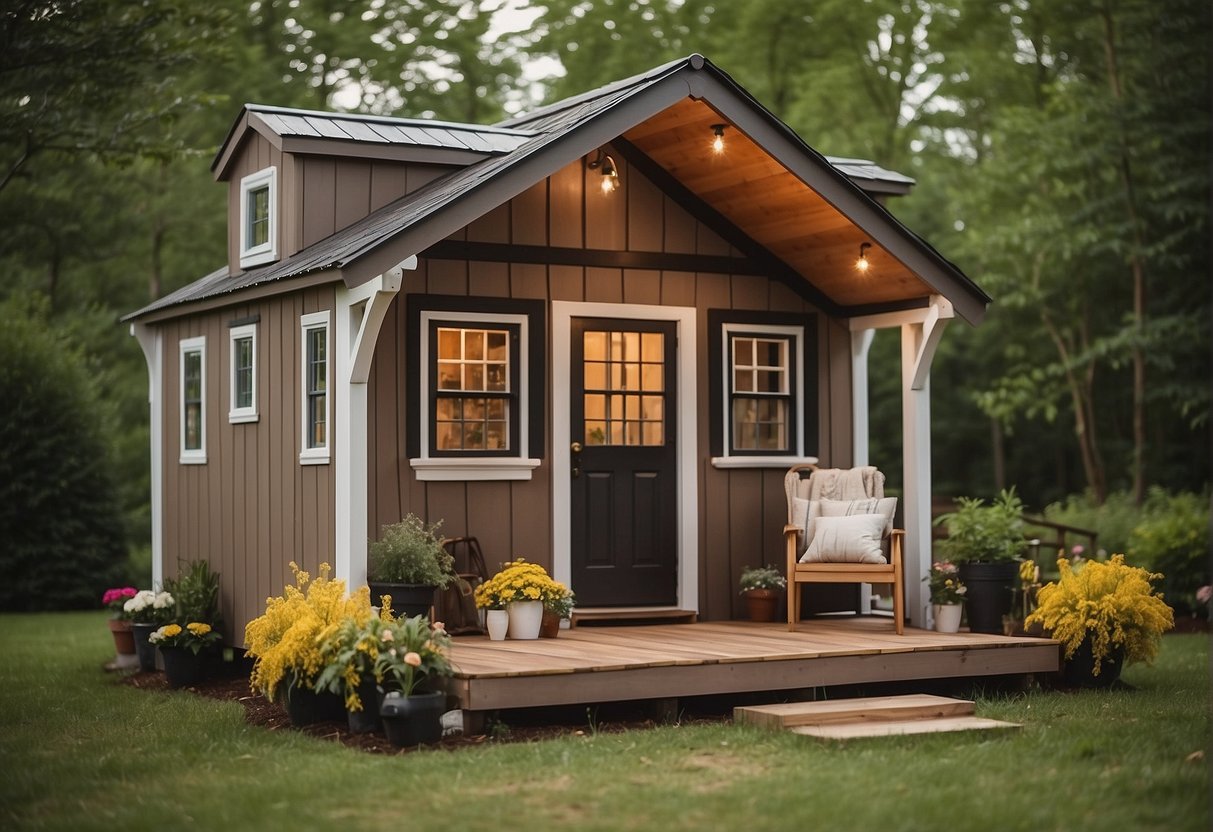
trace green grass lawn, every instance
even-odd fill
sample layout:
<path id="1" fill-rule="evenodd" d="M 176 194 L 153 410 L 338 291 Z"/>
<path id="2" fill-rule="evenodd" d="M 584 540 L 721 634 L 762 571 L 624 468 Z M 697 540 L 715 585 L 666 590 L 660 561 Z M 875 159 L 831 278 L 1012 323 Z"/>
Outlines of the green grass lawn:
<path id="1" fill-rule="evenodd" d="M 597 734 L 526 744 L 493 744 L 455 751 L 427 751 L 395 757 L 369 755 L 291 731 L 272 732 L 245 725 L 240 704 L 128 688 L 100 670 L 113 648 L 101 613 L 0 616 L 0 825 L 7 829 L 210 830 L 286 829 L 493 830 L 505 829 L 676 830 L 892 829 L 897 830 L 1209 830 L 1209 762 L 1202 754 L 1209 746 L 1209 668 L 1206 636 L 1168 636 L 1156 666 L 1127 668 L 1122 678 L 1136 690 L 1072 693 L 1041 692 L 978 701 L 978 715 L 1025 723 L 1022 732 L 899 738 L 834 744 L 726 724 Z"/>

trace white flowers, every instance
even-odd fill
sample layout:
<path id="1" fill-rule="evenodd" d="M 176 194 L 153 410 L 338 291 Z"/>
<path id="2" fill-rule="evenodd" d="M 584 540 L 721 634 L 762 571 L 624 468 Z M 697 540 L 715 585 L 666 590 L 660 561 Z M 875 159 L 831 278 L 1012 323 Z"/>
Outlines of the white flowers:
<path id="1" fill-rule="evenodd" d="M 174 607 L 175 601 L 172 595 L 167 591 L 154 592 L 150 590 L 141 590 L 123 604 L 123 610 L 137 619 L 141 618 L 139 614 L 149 610 L 169 610 Z"/>

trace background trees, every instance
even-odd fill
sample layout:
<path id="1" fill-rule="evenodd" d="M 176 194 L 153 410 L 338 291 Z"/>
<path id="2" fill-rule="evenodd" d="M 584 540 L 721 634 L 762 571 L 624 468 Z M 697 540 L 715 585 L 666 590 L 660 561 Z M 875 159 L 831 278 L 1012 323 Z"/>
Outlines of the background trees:
<path id="1" fill-rule="evenodd" d="M 140 352 L 116 321 L 118 316 L 209 271 L 224 257 L 224 192 L 210 180 L 207 163 L 242 102 L 358 109 L 486 123 L 546 99 L 582 92 L 698 50 L 707 55 L 824 153 L 865 157 L 918 178 L 914 194 L 893 200 L 890 209 L 968 272 L 996 298 L 985 325 L 973 330 L 957 323 L 944 341 L 934 372 L 935 483 L 940 494 L 985 494 L 1014 483 L 1033 507 L 1088 488 L 1096 501 L 1120 488 L 1139 501 L 1150 484 L 1195 490 L 1208 483 L 1210 344 L 1209 226 L 1210 12 L 1204 0 L 1094 0 L 1064 4 L 1022 0 L 754 0 L 741 4 L 701 0 L 398 0 L 222 0 L 199 5 L 170 0 L 16 0 L 0 16 L 0 297 L 45 297 L 44 324 L 107 376 L 97 395 L 116 419 L 104 442 L 131 547 L 147 546 L 146 377 Z M 898 479 L 900 405 L 895 336 L 886 335 L 872 349 L 872 454 Z M 536 85 L 518 78 L 540 65 L 561 66 L 564 73 Z M 524 30 L 516 33 L 502 9 L 523 9 Z"/>

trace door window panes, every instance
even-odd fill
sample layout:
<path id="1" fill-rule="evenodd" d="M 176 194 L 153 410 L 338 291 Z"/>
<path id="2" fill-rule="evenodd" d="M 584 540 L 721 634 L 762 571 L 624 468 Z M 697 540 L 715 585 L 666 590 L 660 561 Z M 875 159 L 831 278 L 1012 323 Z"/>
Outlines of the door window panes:
<path id="1" fill-rule="evenodd" d="M 583 332 L 583 389 L 584 425 L 583 443 L 588 445 L 655 446 L 665 443 L 664 403 L 665 379 L 664 357 L 665 346 L 663 333 L 598 330 Z"/>

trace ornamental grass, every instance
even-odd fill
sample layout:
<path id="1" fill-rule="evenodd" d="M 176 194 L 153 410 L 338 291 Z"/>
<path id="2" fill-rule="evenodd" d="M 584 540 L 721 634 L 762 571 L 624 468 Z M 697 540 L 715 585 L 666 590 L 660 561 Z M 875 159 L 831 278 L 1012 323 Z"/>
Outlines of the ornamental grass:
<path id="1" fill-rule="evenodd" d="M 249 685 L 273 702 L 280 683 L 286 681 L 289 685 L 311 688 L 326 662 L 319 638 L 328 628 L 350 618 L 361 627 L 372 618 L 369 590 L 365 585 L 347 597 L 345 581 L 329 579 L 330 565 L 321 563 L 319 576 L 313 579 L 294 562 L 290 562 L 296 585 L 287 585 L 282 596 L 267 598 L 265 613 L 247 624 L 244 639 L 248 654 L 255 659 Z"/>
<path id="2" fill-rule="evenodd" d="M 1060 579 L 1041 588 L 1038 594 L 1038 608 L 1025 620 L 1028 625 L 1039 623 L 1055 639 L 1063 644 L 1065 659 L 1070 659 L 1085 640 L 1090 639 L 1094 662 L 1093 673 L 1099 675 L 1102 663 L 1118 648 L 1123 648 L 1126 663 L 1143 662 L 1151 664 L 1157 655 L 1162 633 L 1174 626 L 1173 611 L 1153 588 L 1151 581 L 1162 579 L 1162 575 L 1125 564 L 1123 555 L 1116 554 L 1108 562 L 1086 561 L 1076 568 L 1065 557 L 1058 560 Z"/>

